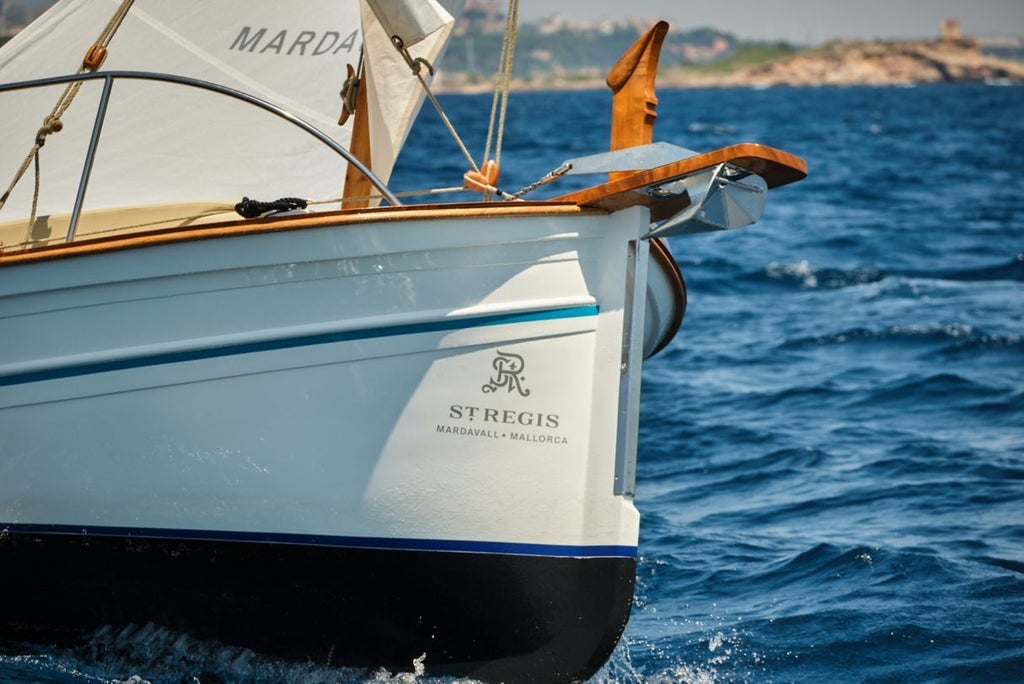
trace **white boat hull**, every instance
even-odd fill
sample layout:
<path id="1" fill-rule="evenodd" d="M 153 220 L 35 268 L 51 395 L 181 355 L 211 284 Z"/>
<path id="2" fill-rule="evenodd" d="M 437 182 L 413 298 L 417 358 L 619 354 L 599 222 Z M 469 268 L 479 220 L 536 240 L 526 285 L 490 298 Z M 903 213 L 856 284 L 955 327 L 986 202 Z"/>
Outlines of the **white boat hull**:
<path id="1" fill-rule="evenodd" d="M 0 419 L 6 476 L 0 484 L 0 520 L 15 523 L 295 535 L 553 545 L 573 550 L 598 545 L 631 554 L 636 546 L 636 514 L 627 498 L 614 496 L 620 381 L 628 384 L 633 367 L 621 374 L 629 243 L 642 231 L 639 211 L 622 216 L 569 216 L 385 222 L 187 242 L 14 267 L 0 271 L 6 359 L 0 369 Z M 636 396 L 626 396 L 622 408 L 635 420 Z M 497 370 L 500 363 L 526 364 L 524 369 Z"/>
<path id="2" fill-rule="evenodd" d="M 0 318 L 7 350 L 0 371 L 0 530 L 0 561 L 95 564 L 75 546 L 86 539 L 107 558 L 131 563 L 133 543 L 155 552 L 150 568 L 219 553 L 233 572 L 256 560 L 269 567 L 298 558 L 317 564 L 292 582 L 327 597 L 351 621 L 353 596 L 398 587 L 359 585 L 352 563 L 397 583 L 393 554 L 415 554 L 417 566 L 432 567 L 439 553 L 449 559 L 438 571 L 450 579 L 492 568 L 477 596 L 497 595 L 493 609 L 550 604 L 555 591 L 572 604 L 558 616 L 598 612 L 573 635 L 535 610 L 525 611 L 521 624 L 541 630 L 520 645 L 498 636 L 535 666 L 558 637 L 590 642 L 549 674 L 575 678 L 603 662 L 629 616 L 639 519 L 632 497 L 647 272 L 646 211 L 640 208 L 609 214 L 557 208 L 496 212 L 492 210 L 377 212 L 378 220 L 323 225 L 322 218 L 288 217 L 249 234 L 186 240 L 13 265 L 0 269 Z M 508 656 L 430 649 L 430 639 L 403 639 L 397 653 L 374 653 L 354 635 L 374 630 L 320 616 L 312 656 L 344 655 L 346 642 L 376 657 L 366 662 L 406 664 L 426 650 L 428 662 L 481 673 L 471 664 L 505 662 L 494 672 L 516 675 Z M 419 629 L 399 616 L 440 580 L 432 576 L 409 583 L 397 607 L 376 616 L 391 623 L 380 638 L 396 643 L 394 631 Z M 189 591 L 163 576 L 154 592 L 184 604 Z M 179 572 L 231 580 L 203 563 Z M 80 622 L 118 619 L 97 609 Z M 450 633 L 467 628 L 467 613 L 448 626 Z M 275 592 L 243 583 L 253 597 Z M 225 611 L 244 611 L 244 601 L 228 601 Z M 6 622 L 31 621 L 15 612 Z M 46 558 L 32 558 L 33 542 Z"/>
<path id="3" fill-rule="evenodd" d="M 358 3 L 316 2 L 297 10 L 270 1 L 224 8 L 235 28 L 210 20 L 208 3 L 144 3 L 110 21 L 83 61 L 75 43 L 109 21 L 102 4 L 66 0 L 0 50 L 0 95 L 11 99 L 7 169 L 18 169 L 0 204 L 0 508 L 0 575 L 13 590 L 0 603 L 0 639 L 114 634 L 125 625 L 153 623 L 200 638 L 331 664 L 405 670 L 419 659 L 429 672 L 500 681 L 579 681 L 605 663 L 626 624 L 632 600 L 640 518 L 633 504 L 641 362 L 673 339 L 687 299 L 677 267 L 658 237 L 745 226 L 759 215 L 765 190 L 802 179 L 807 164 L 780 151 L 747 142 L 704 153 L 653 145 L 654 73 L 667 24 L 660 22 L 638 39 L 608 74 L 613 93 L 611 153 L 577 159 L 580 172 L 609 174 L 606 181 L 543 202 L 487 201 L 464 205 L 401 206 L 385 182 L 417 109 L 452 19 L 435 3 L 373 3 L 388 12 L 357 19 Z M 258 216 L 339 201 L 343 211 Z M 362 69 L 323 71 L 345 54 Z M 370 208 L 372 191 L 392 206 Z"/>

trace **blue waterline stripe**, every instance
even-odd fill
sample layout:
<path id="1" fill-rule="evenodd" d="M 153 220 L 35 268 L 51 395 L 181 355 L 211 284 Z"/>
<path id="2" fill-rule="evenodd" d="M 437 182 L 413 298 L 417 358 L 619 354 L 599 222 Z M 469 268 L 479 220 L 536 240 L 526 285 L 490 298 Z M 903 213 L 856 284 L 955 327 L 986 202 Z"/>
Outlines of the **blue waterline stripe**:
<path id="1" fill-rule="evenodd" d="M 637 546 L 603 545 L 564 545 L 453 540 L 365 537 L 272 533 L 96 526 L 81 526 L 49 524 L 0 523 L 0 534 L 39 535 L 149 539 L 161 539 L 181 541 L 212 541 L 242 543 L 278 544 L 378 550 L 481 553 L 509 555 L 560 557 L 636 557 Z"/>
<path id="2" fill-rule="evenodd" d="M 411 324 L 306 335 L 189 350 L 143 355 L 114 360 L 79 364 L 34 371 L 0 375 L 0 387 L 123 370 L 133 369 L 246 354 L 350 341 L 434 332 L 439 332 L 499 325 L 594 316 L 600 311 L 596 304 L 524 313 L 496 314 L 467 318 L 456 318 Z"/>

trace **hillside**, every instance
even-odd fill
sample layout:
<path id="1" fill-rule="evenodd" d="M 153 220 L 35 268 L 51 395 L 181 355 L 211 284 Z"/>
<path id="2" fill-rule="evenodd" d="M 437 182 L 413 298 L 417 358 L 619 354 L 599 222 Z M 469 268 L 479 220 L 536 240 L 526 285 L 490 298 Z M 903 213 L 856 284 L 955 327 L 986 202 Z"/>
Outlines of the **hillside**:
<path id="1" fill-rule="evenodd" d="M 627 20 L 622 22 L 596 24 L 576 23 L 523 24 L 518 30 L 513 74 L 526 80 L 544 75 L 582 75 L 604 73 L 649 25 L 647 21 Z M 443 59 L 444 70 L 451 74 L 490 75 L 496 67 L 503 39 L 501 32 L 469 30 L 456 31 Z M 702 28 L 683 32 L 670 32 L 662 47 L 663 59 L 671 63 L 703 63 L 734 53 L 740 43 L 736 37 L 713 29 Z"/>
<path id="2" fill-rule="evenodd" d="M 772 61 L 705 78 L 708 85 L 803 86 L 832 85 L 893 85 L 951 82 L 1024 81 L 1024 63 L 986 54 L 976 41 L 968 39 L 876 43 L 868 42 L 842 42 L 804 51 L 790 57 Z M 690 83 L 700 83 L 702 76 L 691 73 Z"/>
<path id="3" fill-rule="evenodd" d="M 613 22 L 570 22 L 551 18 L 542 23 L 521 25 L 518 31 L 513 72 L 513 87 L 519 89 L 589 88 L 602 86 L 604 76 L 623 52 L 652 24 L 655 20 L 630 19 Z M 704 27 L 684 31 L 670 30 L 663 43 L 660 63 L 664 72 L 676 72 L 682 69 L 717 73 L 730 72 L 744 65 L 757 64 L 798 54 L 799 49 L 785 43 L 754 43 L 742 41 L 734 35 L 711 28 Z M 441 90 L 469 91 L 489 88 L 498 62 L 503 37 L 493 22 L 482 26 L 464 24 L 457 29 L 442 61 L 437 88 Z"/>
<path id="4" fill-rule="evenodd" d="M 715 57 L 699 62 L 680 59 L 678 55 L 686 43 L 685 38 L 662 51 L 658 81 L 661 86 L 720 87 L 822 86 L 827 85 L 900 85 L 951 82 L 1024 82 L 1024 61 L 991 54 L 978 42 L 970 39 L 888 42 L 846 41 L 800 50 L 785 44 L 754 44 L 731 40 L 728 48 Z M 622 50 L 612 51 L 595 66 L 569 69 L 555 57 L 559 54 L 553 49 L 545 53 L 555 68 L 545 69 L 534 60 L 529 66 L 518 71 L 512 87 L 519 89 L 577 89 L 605 87 L 603 80 L 608 67 Z M 459 61 L 454 66 L 446 60 L 439 89 L 465 91 L 487 87 L 490 79 L 458 69 Z"/>
<path id="5" fill-rule="evenodd" d="M 753 43 L 713 28 L 671 29 L 665 40 L 660 61 L 659 84 L 670 87 L 872 85 L 954 82 L 1024 82 L 1024 38 L 1006 38 L 981 41 L 962 37 L 956 20 L 948 20 L 942 28 L 944 39 L 895 42 L 846 41 L 804 49 L 785 43 Z M 554 17 L 518 26 L 513 83 L 514 89 L 576 89 L 604 87 L 604 76 L 615 61 L 654 20 L 636 19 L 613 21 L 576 21 Z M 473 0 L 461 17 L 441 65 L 436 87 L 440 91 L 490 90 L 501 47 L 504 16 L 501 3 Z M 0 21 L 9 33 L 47 8 L 53 0 L 0 0 Z"/>

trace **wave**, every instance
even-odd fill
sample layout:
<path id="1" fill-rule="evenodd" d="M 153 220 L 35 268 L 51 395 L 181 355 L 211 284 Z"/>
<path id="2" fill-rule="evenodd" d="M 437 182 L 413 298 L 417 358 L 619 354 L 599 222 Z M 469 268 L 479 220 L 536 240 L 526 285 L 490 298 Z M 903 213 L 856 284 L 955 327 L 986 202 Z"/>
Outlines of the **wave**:
<path id="1" fill-rule="evenodd" d="M 737 263 L 720 258 L 701 260 L 694 260 L 689 263 L 680 262 L 680 267 L 688 281 L 693 285 L 695 291 L 707 291 L 715 293 L 764 293 L 768 291 L 807 290 L 832 290 L 874 283 L 888 278 L 891 274 L 881 269 L 871 267 L 850 269 L 818 267 L 805 260 L 795 263 L 785 263 L 773 262 L 762 268 L 747 271 Z"/>
<path id="2" fill-rule="evenodd" d="M 866 267 L 848 269 L 816 267 L 805 260 L 795 264 L 782 264 L 774 262 L 765 267 L 761 273 L 763 279 L 769 282 L 785 284 L 803 289 L 816 289 L 832 290 L 878 282 L 890 276 L 888 272 L 878 268 Z"/>
<path id="3" fill-rule="evenodd" d="M 717 135 L 731 135 L 736 133 L 737 129 L 735 125 L 729 124 L 702 122 L 693 122 L 688 125 L 688 131 L 692 133 L 711 133 Z"/>
<path id="4" fill-rule="evenodd" d="M 337 684 L 341 683 L 382 684 L 440 681 L 432 678 L 423 678 L 424 669 L 423 658 L 410 662 L 408 672 L 392 673 L 382 669 L 376 670 L 332 667 L 325 664 L 288 661 L 261 655 L 245 648 L 226 645 L 217 641 L 196 639 L 185 633 L 148 623 L 114 628 L 109 626 L 98 629 L 76 646 L 61 648 L 26 644 L 18 650 L 33 652 L 26 655 L 0 655 L 0 679 L 7 681 L 100 682 L 106 684 L 222 684 L 229 682 L 245 682 L 249 684 Z M 460 684 L 472 684 L 472 680 L 460 680 Z"/>
<path id="5" fill-rule="evenodd" d="M 907 274 L 922 277 L 930 277 L 948 280 L 968 282 L 985 281 L 1007 281 L 1024 282 L 1024 253 L 1019 253 L 1006 262 L 989 266 L 979 266 L 966 269 L 959 269 L 943 271 L 925 272 L 914 274 Z"/>
<path id="6" fill-rule="evenodd" d="M 918 280 L 969 282 L 1003 281 L 1024 282 L 1024 253 L 1019 253 L 1008 261 L 990 265 L 980 265 L 965 269 L 929 270 L 918 270 L 910 269 L 890 270 L 874 267 L 840 268 L 816 266 L 805 260 L 795 263 L 784 263 L 772 262 L 761 271 L 748 275 L 751 280 L 762 280 L 770 283 L 789 285 L 801 289 L 824 290 L 840 289 L 883 281 L 888 278 L 904 278 Z"/>
<path id="7" fill-rule="evenodd" d="M 680 266 L 688 277 L 692 277 L 694 284 L 705 283 L 717 292 L 764 292 L 766 287 L 776 291 L 836 290 L 867 285 L 893 279 L 903 281 L 960 282 L 1024 282 L 1024 252 L 1007 261 L 988 265 L 979 265 L 964 269 L 936 269 L 932 270 L 892 269 L 870 266 L 862 266 L 847 268 L 816 265 L 807 260 L 791 263 L 774 261 L 757 270 L 745 270 L 736 263 L 722 258 L 693 260 L 689 263 L 680 262 Z"/>
<path id="8" fill-rule="evenodd" d="M 971 411 L 994 417 L 998 413 L 1013 414 L 1020 412 L 1020 391 L 1010 386 L 995 386 L 976 381 L 956 373 L 948 372 L 939 372 L 927 375 L 912 374 L 892 381 L 867 393 L 852 403 L 850 407 L 860 407 L 873 410 L 888 406 L 895 406 L 908 413 L 923 411 L 934 414 L 938 405 L 947 410 Z"/>
<path id="9" fill-rule="evenodd" d="M 1013 559 L 1002 558 L 987 556 L 980 556 L 975 559 L 983 563 L 1002 569 L 1010 571 L 1024 576 L 1024 562 Z"/>
<path id="10" fill-rule="evenodd" d="M 710 658 L 704 663 L 677 662 L 661 667 L 651 672 L 634 661 L 633 651 L 639 653 L 649 645 L 644 640 L 632 640 L 627 636 L 621 640 L 604 667 L 589 680 L 591 684 L 713 684 L 721 680 L 721 666 L 724 664 L 720 658 Z M 644 660 L 641 656 L 635 660 Z M 713 652 L 717 648 L 709 648 Z"/>
<path id="11" fill-rule="evenodd" d="M 856 343 L 889 345 L 938 346 L 944 352 L 952 352 L 984 350 L 999 350 L 1024 351 L 1024 335 L 991 333 L 965 324 L 952 323 L 927 325 L 893 325 L 879 329 L 858 327 L 824 335 L 811 336 L 788 340 L 780 345 L 779 349 L 798 350 L 815 347 Z"/>

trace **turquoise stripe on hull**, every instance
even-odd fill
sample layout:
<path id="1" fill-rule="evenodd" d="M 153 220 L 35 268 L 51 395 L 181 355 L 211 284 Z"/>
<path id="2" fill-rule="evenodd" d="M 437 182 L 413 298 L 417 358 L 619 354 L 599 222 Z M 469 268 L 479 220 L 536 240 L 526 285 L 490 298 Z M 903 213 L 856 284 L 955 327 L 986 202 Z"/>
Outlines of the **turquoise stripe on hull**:
<path id="1" fill-rule="evenodd" d="M 596 316 L 600 310 L 596 304 L 524 313 L 497 314 L 466 318 L 456 318 L 412 324 L 314 334 L 155 354 L 132 356 L 114 360 L 63 366 L 34 371 L 18 372 L 0 376 L 0 387 L 110 372 L 269 351 L 297 348 L 342 342 L 407 335 L 551 320 Z"/>

